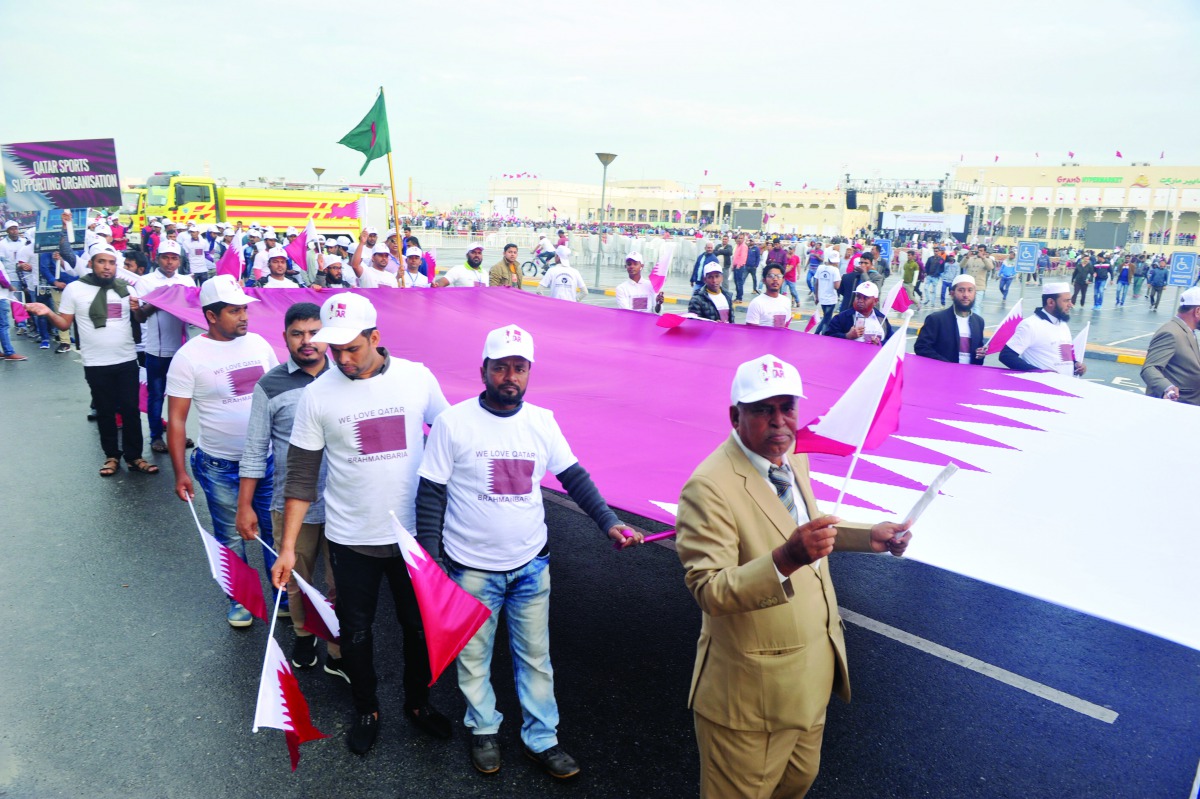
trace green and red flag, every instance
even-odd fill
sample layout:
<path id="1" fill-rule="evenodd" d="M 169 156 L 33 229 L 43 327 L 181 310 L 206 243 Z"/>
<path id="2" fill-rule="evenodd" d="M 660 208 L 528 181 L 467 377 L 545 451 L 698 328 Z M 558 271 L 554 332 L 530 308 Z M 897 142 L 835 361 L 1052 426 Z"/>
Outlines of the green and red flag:
<path id="1" fill-rule="evenodd" d="M 383 92 L 381 89 L 379 95 L 371 109 L 358 125 L 342 138 L 338 143 L 363 153 L 367 159 L 360 171 L 361 176 L 372 161 L 391 152 L 390 138 Z"/>

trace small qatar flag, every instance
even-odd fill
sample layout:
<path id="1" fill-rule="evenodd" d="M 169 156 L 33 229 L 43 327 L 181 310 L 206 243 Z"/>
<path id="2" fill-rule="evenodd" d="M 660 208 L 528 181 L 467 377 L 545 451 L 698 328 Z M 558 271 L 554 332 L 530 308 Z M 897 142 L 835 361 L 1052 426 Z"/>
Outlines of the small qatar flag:
<path id="1" fill-rule="evenodd" d="M 1117 158 L 1123 158 L 1123 156 L 1120 150 L 1116 150 L 1115 154 Z"/>
<path id="2" fill-rule="evenodd" d="M 1075 152 L 1073 151 L 1068 151 L 1068 155 L 1070 158 L 1074 158 L 1075 156 Z"/>
<path id="3" fill-rule="evenodd" d="M 807 183 L 805 182 L 802 187 L 802 189 L 806 189 L 807 187 Z"/>
<path id="4" fill-rule="evenodd" d="M 1160 160 L 1164 159 L 1165 157 L 1165 149 L 1164 151 L 1160 151 Z"/>
<path id="5" fill-rule="evenodd" d="M 308 705 L 300 690 L 295 676 L 280 647 L 274 638 L 270 636 L 261 677 L 252 731 L 257 732 L 260 727 L 270 727 L 284 731 L 293 772 L 297 767 L 300 759 L 299 744 L 328 737 L 312 725 Z"/>
<path id="6" fill-rule="evenodd" d="M 752 181 L 748 181 L 750 188 L 755 188 L 756 184 Z"/>
<path id="7" fill-rule="evenodd" d="M 1085 355 L 1090 328 L 1090 320 L 1073 340 L 1073 360 L 1077 362 L 1081 361 Z"/>
<path id="8" fill-rule="evenodd" d="M 995 332 L 986 345 L 986 354 L 992 354 L 1000 352 L 1015 332 L 1017 327 L 1023 319 L 1022 312 L 1022 302 L 1018 299 L 997 328 Z"/>
<path id="9" fill-rule="evenodd" d="M 310 216 L 303 231 L 290 243 L 283 248 L 299 271 L 305 271 L 307 267 L 307 246 L 309 242 L 315 242 L 317 238 L 317 232 Z"/>
<path id="10" fill-rule="evenodd" d="M 998 154 L 994 156 L 994 162 L 998 162 L 999 158 L 999 156 Z"/>
<path id="11" fill-rule="evenodd" d="M 818 313 L 814 312 L 807 323 L 802 332 L 809 333 L 816 327 L 817 323 L 817 314 Z"/>
<path id="12" fill-rule="evenodd" d="M 224 253 L 217 261 L 215 265 L 215 274 L 220 275 L 229 275 L 240 282 L 243 270 L 242 255 L 242 237 L 240 233 L 226 249 Z"/>
<path id="13" fill-rule="evenodd" d="M 897 282 L 890 291 L 886 299 L 882 309 L 885 314 L 893 310 L 903 314 L 914 304 L 902 282 Z"/>
<path id="14" fill-rule="evenodd" d="M 406 564 L 420 611 L 430 663 L 431 676 L 430 687 L 434 684 L 446 666 L 452 662 L 475 634 L 491 616 L 491 610 L 449 578 L 399 521 L 394 512 L 390 512 L 393 528 Z"/>
<path id="15" fill-rule="evenodd" d="M 303 628 L 326 641 L 337 643 L 340 636 L 340 626 L 333 606 L 326 597 L 294 571 L 293 576 L 300 590 L 304 614 Z"/>
<path id="16" fill-rule="evenodd" d="M 200 532 L 206 551 L 212 575 L 227 595 L 247 609 L 253 616 L 265 621 L 266 608 L 261 581 L 256 570 L 239 558 L 232 550 L 216 541 L 213 536 L 201 528 Z"/>
<path id="17" fill-rule="evenodd" d="M 704 171 L 704 175 L 707 176 L 708 174 L 708 169 L 705 169 Z"/>
<path id="18" fill-rule="evenodd" d="M 830 409 L 797 431 L 795 452 L 850 455 L 860 450 L 874 449 L 879 446 L 898 428 L 903 384 L 903 362 L 910 314 L 906 315 L 904 321 Z"/>
<path id="19" fill-rule="evenodd" d="M 671 242 L 663 245 L 660 251 L 659 256 L 649 276 L 649 281 L 653 289 L 656 294 L 662 291 L 672 261 L 675 248 L 675 244 Z"/>

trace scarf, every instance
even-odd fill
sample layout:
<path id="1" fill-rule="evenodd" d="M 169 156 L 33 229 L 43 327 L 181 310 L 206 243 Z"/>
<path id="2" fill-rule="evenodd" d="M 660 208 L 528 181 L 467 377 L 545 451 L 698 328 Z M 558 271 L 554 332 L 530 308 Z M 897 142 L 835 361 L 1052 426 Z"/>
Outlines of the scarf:
<path id="1" fill-rule="evenodd" d="M 79 279 L 79 282 L 99 288 L 89 307 L 88 315 L 94 327 L 98 329 L 106 327 L 108 316 L 108 312 L 106 298 L 107 292 L 110 288 L 120 299 L 129 296 L 128 284 L 124 280 L 114 279 L 107 281 L 101 281 L 94 274 L 90 273 Z"/>

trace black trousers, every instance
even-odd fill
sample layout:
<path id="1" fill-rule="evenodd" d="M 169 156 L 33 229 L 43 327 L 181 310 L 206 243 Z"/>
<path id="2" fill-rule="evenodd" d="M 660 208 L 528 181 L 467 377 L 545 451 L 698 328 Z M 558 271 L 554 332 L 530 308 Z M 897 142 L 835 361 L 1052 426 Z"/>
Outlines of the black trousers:
<path id="1" fill-rule="evenodd" d="M 84 373 L 91 392 L 92 403 L 95 409 L 101 445 L 107 458 L 121 458 L 123 454 L 127 464 L 143 458 L 143 435 L 138 401 L 139 397 L 138 364 L 136 359 L 124 363 L 102 366 L 84 366 Z M 123 452 L 118 437 L 116 418 L 118 412 L 122 417 Z"/>
<path id="2" fill-rule="evenodd" d="M 377 677 L 374 667 L 372 630 L 382 578 L 386 576 L 394 601 L 397 617 L 403 631 L 405 710 L 421 707 L 428 701 L 431 673 L 419 607 L 403 557 L 375 557 L 359 553 L 347 546 L 329 540 L 329 557 L 337 587 L 336 611 L 340 627 L 340 642 L 345 671 L 350 678 L 352 696 L 357 714 L 378 712 Z"/>

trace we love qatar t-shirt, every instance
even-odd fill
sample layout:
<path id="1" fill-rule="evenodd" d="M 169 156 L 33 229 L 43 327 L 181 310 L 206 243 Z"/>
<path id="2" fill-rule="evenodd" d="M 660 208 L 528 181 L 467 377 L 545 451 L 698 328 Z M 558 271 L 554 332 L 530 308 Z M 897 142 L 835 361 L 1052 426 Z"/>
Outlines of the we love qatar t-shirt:
<path id="1" fill-rule="evenodd" d="M 106 366 L 128 362 L 136 358 L 135 342 L 133 338 L 128 296 L 122 298 L 113 290 L 107 289 L 105 304 L 106 310 L 105 327 L 96 328 L 90 317 L 90 307 L 101 288 L 75 281 L 66 286 L 62 293 L 59 308 L 61 314 L 73 315 L 79 330 L 81 358 L 84 366 Z"/>
<path id="2" fill-rule="evenodd" d="M 531 561 L 545 545 L 547 536 L 540 484 L 547 472 L 558 475 L 577 462 L 551 411 L 526 403 L 513 416 L 499 417 L 482 408 L 478 396 L 455 405 L 440 416 L 432 428 L 419 476 L 447 486 L 447 505 L 443 534 L 443 549 L 450 558 L 464 566 L 492 571 L 508 571 Z"/>
<path id="3" fill-rule="evenodd" d="M 449 406 L 436 379 L 426 365 L 391 357 L 385 370 L 365 379 L 350 379 L 334 366 L 304 389 L 295 413 L 290 445 L 312 451 L 324 450 L 327 471 L 326 492 L 326 538 L 342 545 L 376 545 L 398 543 L 388 512 L 393 510 L 403 527 L 414 532 L 417 472 L 424 452 L 424 424 L 432 424 Z"/>
<path id="4" fill-rule="evenodd" d="M 198 447 L 209 455 L 231 461 L 240 461 L 243 453 L 254 387 L 264 374 L 279 363 L 274 351 L 262 336 L 253 332 L 229 341 L 216 341 L 206 334 L 191 339 L 174 354 L 167 376 L 166 396 L 190 399 L 199 421 Z"/>

